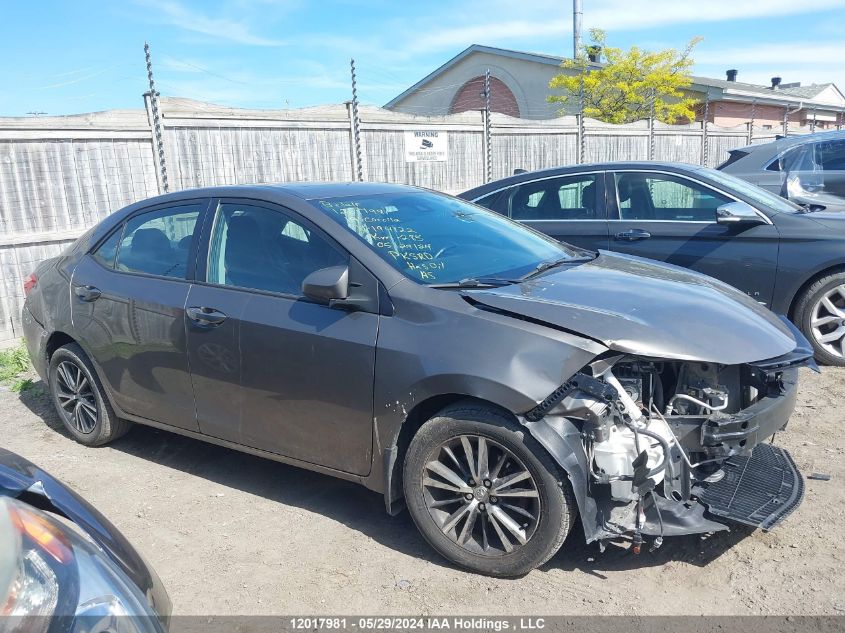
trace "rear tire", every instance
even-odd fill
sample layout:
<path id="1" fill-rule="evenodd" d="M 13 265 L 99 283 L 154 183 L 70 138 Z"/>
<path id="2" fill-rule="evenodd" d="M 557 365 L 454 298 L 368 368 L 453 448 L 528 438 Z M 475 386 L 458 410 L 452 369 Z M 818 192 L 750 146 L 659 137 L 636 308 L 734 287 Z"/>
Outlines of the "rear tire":
<path id="1" fill-rule="evenodd" d="M 501 577 L 521 576 L 549 560 L 561 547 L 573 524 L 577 508 L 569 481 L 538 442 L 505 411 L 467 401 L 446 408 L 424 424 L 413 438 L 405 458 L 403 475 L 406 504 L 418 529 L 435 550 L 457 565 L 482 574 Z"/>
<path id="2" fill-rule="evenodd" d="M 101 446 L 122 436 L 132 427 L 131 422 L 117 417 L 106 396 L 102 385 L 91 362 L 78 344 L 71 343 L 57 349 L 51 357 L 49 367 L 49 387 L 58 414 L 64 426 L 73 438 L 80 443 L 89 446 Z"/>
<path id="3" fill-rule="evenodd" d="M 838 272 L 823 277 L 815 282 L 802 293 L 797 302 L 795 312 L 795 321 L 813 347 L 816 359 L 823 364 L 835 366 L 845 366 L 845 272 Z"/>

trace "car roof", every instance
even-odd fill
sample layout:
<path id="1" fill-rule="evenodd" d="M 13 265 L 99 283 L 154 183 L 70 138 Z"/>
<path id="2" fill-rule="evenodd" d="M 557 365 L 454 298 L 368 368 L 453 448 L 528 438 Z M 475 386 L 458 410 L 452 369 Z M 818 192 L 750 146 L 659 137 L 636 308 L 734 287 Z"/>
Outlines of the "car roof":
<path id="1" fill-rule="evenodd" d="M 474 199 L 484 194 L 493 192 L 516 183 L 541 179 L 547 177 L 596 171 L 633 170 L 646 170 L 650 171 L 659 170 L 674 172 L 693 172 L 700 173 L 708 170 L 708 168 L 693 164 L 665 161 L 615 161 L 611 162 L 596 162 L 554 167 L 541 170 L 524 172 L 493 181 L 466 191 L 458 196 L 467 199 Z"/>
<path id="2" fill-rule="evenodd" d="M 164 203 L 170 200 L 205 197 L 252 197 L 272 199 L 287 196 L 292 196 L 305 200 L 352 196 L 361 196 L 418 191 L 422 188 L 402 184 L 361 182 L 293 182 L 291 183 L 275 183 L 240 185 L 226 185 L 186 189 L 161 195 L 143 201 L 145 206 L 153 202 Z"/>
<path id="3" fill-rule="evenodd" d="M 772 153 L 777 154 L 787 148 L 807 143 L 834 140 L 845 140 L 845 130 L 832 130 L 834 131 L 820 132 L 780 138 L 766 143 L 760 143 L 746 146 L 733 151 L 740 151 L 746 153 Z"/>

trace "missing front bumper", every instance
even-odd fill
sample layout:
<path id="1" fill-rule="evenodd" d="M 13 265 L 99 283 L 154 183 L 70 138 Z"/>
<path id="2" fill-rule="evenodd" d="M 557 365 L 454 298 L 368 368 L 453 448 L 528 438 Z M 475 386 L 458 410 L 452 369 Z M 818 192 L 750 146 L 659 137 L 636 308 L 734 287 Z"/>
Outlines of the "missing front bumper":
<path id="1" fill-rule="evenodd" d="M 766 531 L 771 530 L 796 509 L 803 499 L 804 481 L 788 451 L 769 444 L 758 444 L 750 456 L 735 456 L 728 459 L 721 468 L 726 475 L 718 482 L 697 484 L 694 492 L 712 515 L 740 523 L 761 528 Z"/>

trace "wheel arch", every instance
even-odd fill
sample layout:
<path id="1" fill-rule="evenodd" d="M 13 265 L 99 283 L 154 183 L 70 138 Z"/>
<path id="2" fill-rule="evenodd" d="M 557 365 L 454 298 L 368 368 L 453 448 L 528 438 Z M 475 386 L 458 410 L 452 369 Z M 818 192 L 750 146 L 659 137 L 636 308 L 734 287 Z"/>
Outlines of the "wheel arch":
<path id="1" fill-rule="evenodd" d="M 58 330 L 50 334 L 44 347 L 44 351 L 48 365 L 52 356 L 56 350 L 65 345 L 72 343 L 79 345 L 79 342 L 68 334 L 62 331 Z"/>
<path id="2" fill-rule="evenodd" d="M 514 413 L 501 405 L 485 398 L 459 393 L 443 393 L 430 396 L 414 405 L 403 421 L 392 445 L 384 450 L 384 491 L 386 508 L 389 514 L 396 515 L 403 507 L 403 463 L 410 443 L 423 424 L 445 408 L 460 402 L 465 402 L 492 408 L 505 413 L 517 423 L 518 419 Z"/>
<path id="3" fill-rule="evenodd" d="M 814 283 L 827 276 L 839 273 L 845 273 L 845 262 L 842 262 L 830 265 L 814 273 L 800 285 L 791 298 L 787 315 L 795 324 L 797 315 L 795 313 L 798 304 L 801 298 L 804 294 Z"/>
<path id="4" fill-rule="evenodd" d="M 108 401 L 112 408 L 122 416 L 122 411 L 116 406 L 112 392 L 109 383 L 104 380 L 103 373 L 95 359 L 89 352 L 83 343 L 66 332 L 62 330 L 55 330 L 48 337 L 44 347 L 44 352 L 46 363 L 46 367 L 47 381 L 49 381 L 49 371 L 51 359 L 56 350 L 64 346 L 72 343 L 78 345 L 89 360 L 95 371 Z"/>

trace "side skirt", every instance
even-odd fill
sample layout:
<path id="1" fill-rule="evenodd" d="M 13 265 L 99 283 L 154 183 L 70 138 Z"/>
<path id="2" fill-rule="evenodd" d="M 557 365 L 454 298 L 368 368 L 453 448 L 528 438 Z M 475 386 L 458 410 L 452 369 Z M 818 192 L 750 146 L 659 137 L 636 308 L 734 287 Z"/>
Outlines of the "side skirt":
<path id="1" fill-rule="evenodd" d="M 169 425 L 136 416 L 125 414 L 121 412 L 119 416 L 141 425 L 148 426 L 235 450 L 282 463 L 361 484 L 365 484 L 367 478 L 316 464 L 240 444 L 208 435 Z"/>

